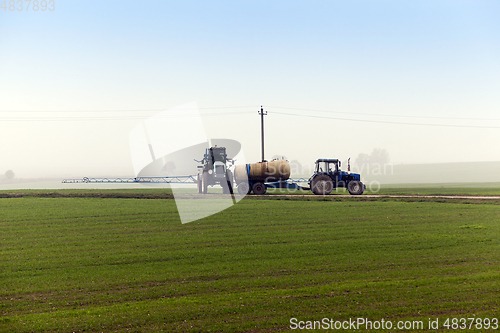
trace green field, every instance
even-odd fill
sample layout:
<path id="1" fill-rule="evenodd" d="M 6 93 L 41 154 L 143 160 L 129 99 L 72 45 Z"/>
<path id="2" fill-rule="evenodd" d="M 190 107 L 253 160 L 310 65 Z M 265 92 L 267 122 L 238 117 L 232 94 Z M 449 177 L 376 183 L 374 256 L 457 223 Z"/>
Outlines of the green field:
<path id="1" fill-rule="evenodd" d="M 220 213 L 188 224 L 181 225 L 173 200 L 161 190 L 83 190 L 79 191 L 22 191 L 0 192 L 0 332 L 221 332 L 270 332 L 290 330 L 291 318 L 304 321 L 331 319 L 340 321 L 361 318 L 377 321 L 422 321 L 427 327 L 429 319 L 464 318 L 499 318 L 500 266 L 500 200 L 459 200 L 451 199 L 427 202 L 420 199 L 368 199 L 361 197 L 260 197 L 248 198 Z"/>
<path id="2" fill-rule="evenodd" d="M 367 187 L 364 193 L 368 195 L 372 194 L 387 195 L 428 195 L 461 196 L 500 196 L 500 183 L 438 183 L 434 184 L 383 184 L 379 186 Z M 309 191 L 276 189 L 268 189 L 268 193 L 284 193 L 303 195 L 308 195 L 313 193 Z M 349 195 L 348 191 L 344 188 L 333 189 L 331 195 L 339 194 L 340 195 Z"/>

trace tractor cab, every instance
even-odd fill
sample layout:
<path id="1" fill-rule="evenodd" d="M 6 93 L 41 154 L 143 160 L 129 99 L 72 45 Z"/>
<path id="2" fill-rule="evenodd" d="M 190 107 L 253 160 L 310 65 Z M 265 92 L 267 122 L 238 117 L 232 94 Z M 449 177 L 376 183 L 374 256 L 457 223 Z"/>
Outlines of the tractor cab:
<path id="1" fill-rule="evenodd" d="M 225 147 L 218 147 L 217 146 L 209 148 L 210 152 L 210 157 L 211 157 L 214 164 L 216 163 L 214 162 L 220 162 L 224 164 L 226 164 L 227 156 Z"/>
<path id="2" fill-rule="evenodd" d="M 208 171 L 210 175 L 213 172 L 215 178 L 226 178 L 226 168 L 227 156 L 225 147 L 216 147 L 218 146 L 209 148 L 208 153 L 208 158 L 209 160 L 207 164 L 213 166 Z"/>
<path id="3" fill-rule="evenodd" d="M 336 172 L 336 173 L 340 170 L 341 162 L 337 159 L 318 159 L 316 162 L 315 173 L 328 173 L 330 174 Z"/>

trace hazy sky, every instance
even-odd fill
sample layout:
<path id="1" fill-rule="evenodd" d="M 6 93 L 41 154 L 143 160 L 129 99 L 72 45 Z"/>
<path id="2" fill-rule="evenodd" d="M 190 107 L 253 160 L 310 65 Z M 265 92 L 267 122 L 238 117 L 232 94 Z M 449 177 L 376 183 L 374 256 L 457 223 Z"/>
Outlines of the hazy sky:
<path id="1" fill-rule="evenodd" d="M 500 161 L 500 1 L 147 1 L 54 1 L 53 11 L 22 7 L 0 8 L 0 175 L 10 168 L 20 177 L 134 176 L 129 147 L 129 133 L 141 120 L 161 111 L 191 102 L 198 103 L 208 137 L 233 139 L 240 141 L 248 162 L 260 160 L 260 104 L 266 109 L 266 157 L 281 155 L 307 163 L 321 157 L 347 159 L 380 147 L 387 150 L 393 163 Z"/>

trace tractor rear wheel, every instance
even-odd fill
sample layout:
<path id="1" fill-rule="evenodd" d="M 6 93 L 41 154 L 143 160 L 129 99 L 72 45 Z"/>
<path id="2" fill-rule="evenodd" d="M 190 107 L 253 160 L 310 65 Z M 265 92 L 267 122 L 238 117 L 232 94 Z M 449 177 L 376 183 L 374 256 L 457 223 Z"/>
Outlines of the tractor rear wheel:
<path id="1" fill-rule="evenodd" d="M 362 182 L 353 180 L 348 183 L 348 190 L 351 195 L 360 195 L 362 194 L 364 190 L 364 186 Z"/>
<path id="2" fill-rule="evenodd" d="M 326 174 L 322 174 L 315 177 L 311 182 L 311 190 L 314 194 L 319 195 L 327 195 L 331 193 L 333 189 L 333 182 L 331 178 L 327 175 Z"/>
<path id="3" fill-rule="evenodd" d="M 249 186 L 248 182 L 243 182 L 239 184 L 238 183 L 237 189 L 239 194 L 243 196 L 248 194 L 252 191 L 251 190 Z"/>
<path id="4" fill-rule="evenodd" d="M 262 183 L 258 182 L 253 185 L 252 189 L 254 193 L 254 194 L 258 195 L 262 195 L 266 193 L 266 186 Z"/>
<path id="5" fill-rule="evenodd" d="M 202 193 L 205 194 L 207 193 L 208 185 L 208 172 L 204 171 L 202 175 Z"/>
<path id="6" fill-rule="evenodd" d="M 197 188 L 198 194 L 201 194 L 202 192 L 202 179 L 198 173 L 197 180 Z"/>

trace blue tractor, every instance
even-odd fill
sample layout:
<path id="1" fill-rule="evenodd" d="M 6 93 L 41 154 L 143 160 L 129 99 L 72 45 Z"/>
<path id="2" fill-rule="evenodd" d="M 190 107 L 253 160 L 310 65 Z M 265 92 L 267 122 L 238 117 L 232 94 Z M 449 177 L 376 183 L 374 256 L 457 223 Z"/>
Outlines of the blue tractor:
<path id="1" fill-rule="evenodd" d="M 366 187 L 360 180 L 360 175 L 355 173 L 350 173 L 350 164 L 348 164 L 348 172 L 340 170 L 341 162 L 337 159 L 318 159 L 315 163 L 315 173 L 310 177 L 309 182 L 310 188 L 313 193 L 317 195 L 328 195 L 335 188 L 343 187 L 347 189 L 351 195 L 361 195 L 364 191 Z"/>

